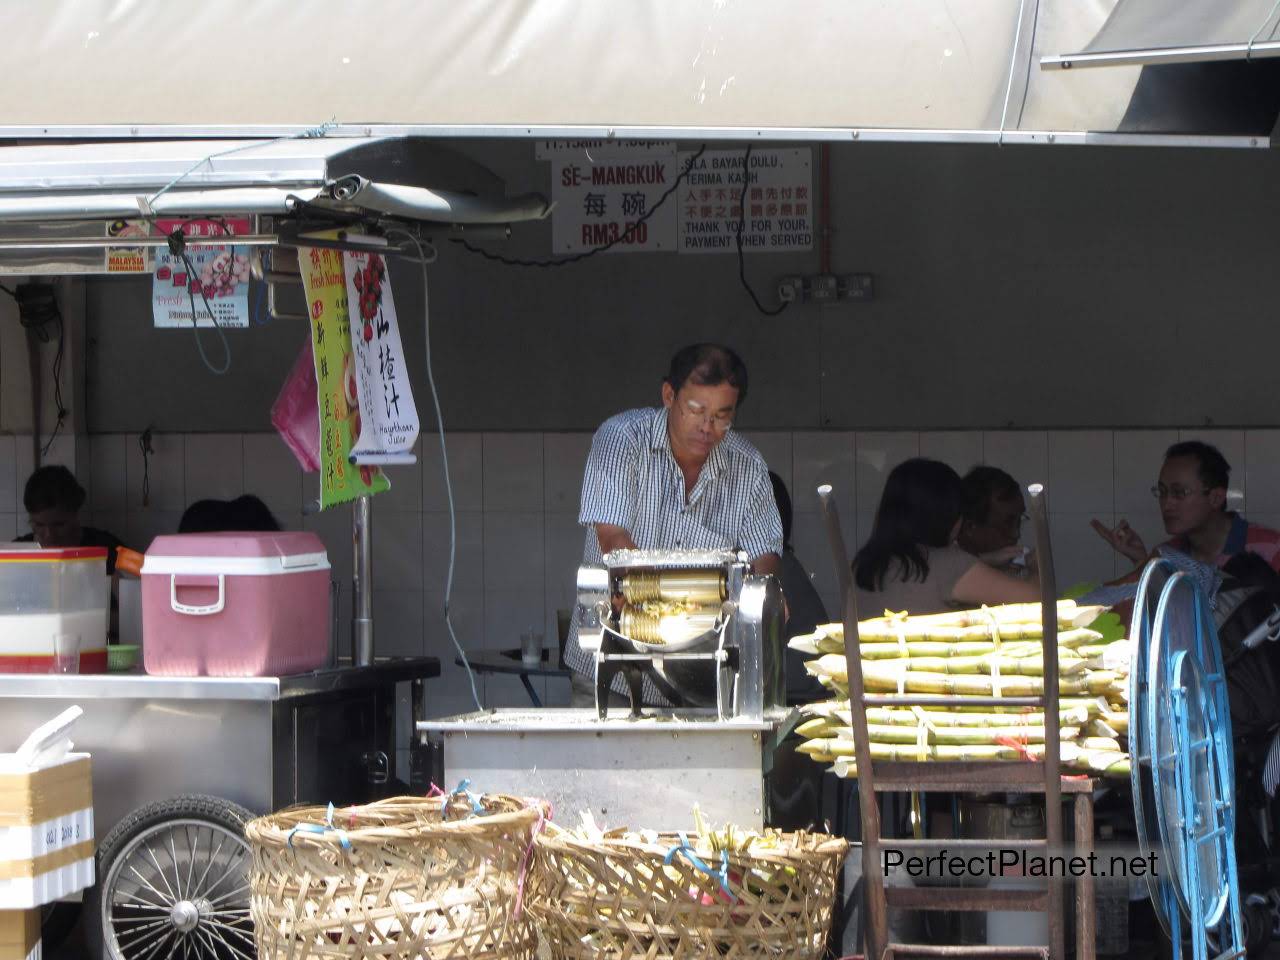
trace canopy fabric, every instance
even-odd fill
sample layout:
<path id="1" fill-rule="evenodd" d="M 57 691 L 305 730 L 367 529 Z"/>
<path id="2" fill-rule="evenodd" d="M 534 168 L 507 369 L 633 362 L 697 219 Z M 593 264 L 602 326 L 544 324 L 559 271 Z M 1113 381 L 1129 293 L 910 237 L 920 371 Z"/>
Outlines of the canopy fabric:
<path id="1" fill-rule="evenodd" d="M 575 131 L 659 129 L 728 135 L 745 130 L 783 131 L 861 130 L 945 132 L 1114 131 L 1136 83 L 1136 71 L 1067 77 L 1034 69 L 1038 55 L 1083 47 L 1104 24 L 1116 0 L 814 0 L 801 4 L 762 0 L 649 0 L 643 3 L 584 3 L 579 0 L 377 0 L 356 5 L 329 0 L 213 0 L 180 6 L 116 0 L 50 0 L 0 5 L 9 76 L 40 82 L 39 96 L 9 96 L 0 110 L 0 136 L 157 136 L 289 133 L 334 122 L 333 132 L 420 132 L 555 137 Z"/>

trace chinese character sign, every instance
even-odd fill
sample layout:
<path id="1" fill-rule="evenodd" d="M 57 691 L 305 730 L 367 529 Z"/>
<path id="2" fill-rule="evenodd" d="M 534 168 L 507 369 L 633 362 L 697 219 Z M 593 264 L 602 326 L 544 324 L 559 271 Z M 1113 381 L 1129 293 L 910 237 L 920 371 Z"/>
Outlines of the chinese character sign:
<path id="1" fill-rule="evenodd" d="M 248 294 L 249 272 L 248 249 L 230 244 L 187 246 L 185 259 L 172 253 L 166 248 L 159 248 L 155 257 L 156 267 L 153 276 L 153 317 L 156 328 L 190 327 L 192 323 L 192 306 L 194 302 L 196 326 L 211 327 L 215 318 L 220 327 L 247 327 L 249 323 Z M 179 228 L 187 238 L 200 240 L 250 233 L 249 218 L 219 218 L 202 220 L 158 219 L 155 226 L 166 235 Z"/>
<path id="2" fill-rule="evenodd" d="M 813 248 L 814 199 L 812 193 L 811 151 L 806 148 L 752 150 L 747 171 L 743 169 L 745 151 L 706 151 L 694 162 L 692 153 L 681 153 L 681 169 L 692 163 L 688 176 L 670 202 L 678 200 L 679 222 L 679 253 L 736 253 L 738 224 L 744 220 L 743 251 L 747 253 L 797 251 Z"/>
<path id="3" fill-rule="evenodd" d="M 388 489 L 390 484 L 379 468 L 367 466 L 356 467 L 350 463 L 350 452 L 361 432 L 357 379 L 351 347 L 351 334 L 343 254 L 339 251 L 316 248 L 299 248 L 299 261 L 311 325 L 320 419 L 321 509 Z"/>
<path id="4" fill-rule="evenodd" d="M 361 428 L 357 434 L 353 454 L 374 453 L 402 453 L 411 451 L 419 431 L 419 421 L 404 360 L 387 262 L 378 253 L 348 252 L 344 255 L 346 292 L 349 303 L 358 305 L 349 328 Z"/>
<path id="5" fill-rule="evenodd" d="M 581 252 L 617 241 L 609 252 L 672 251 L 676 248 L 676 214 L 673 196 L 654 213 L 660 199 L 672 186 L 678 173 L 676 157 L 674 151 L 646 156 L 612 156 L 583 153 L 555 159 L 552 164 L 552 194 L 555 205 L 552 229 L 554 251 L 558 253 Z"/>

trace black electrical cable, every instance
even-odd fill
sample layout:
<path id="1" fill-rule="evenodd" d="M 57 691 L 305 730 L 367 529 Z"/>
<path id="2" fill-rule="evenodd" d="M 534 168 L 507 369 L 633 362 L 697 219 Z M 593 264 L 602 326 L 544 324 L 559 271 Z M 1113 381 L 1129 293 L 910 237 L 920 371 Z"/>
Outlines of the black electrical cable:
<path id="1" fill-rule="evenodd" d="M 65 357 L 65 324 L 57 302 L 53 287 L 46 283 L 28 283 L 19 285 L 14 291 L 0 285 L 0 289 L 14 297 L 18 307 L 20 324 L 42 343 L 49 343 L 52 337 L 51 330 L 56 324 L 57 348 L 53 364 L 54 396 L 56 411 L 56 423 L 41 453 L 47 455 L 64 424 L 69 412 L 64 405 L 61 387 L 63 365 Z"/>
<path id="2" fill-rule="evenodd" d="M 217 376 L 225 375 L 230 369 L 232 360 L 230 345 L 222 326 L 218 323 L 202 286 L 200 296 L 205 308 L 209 314 L 211 322 L 220 337 L 224 351 L 225 361 L 221 368 L 214 367 L 206 354 L 201 337 L 196 316 L 195 299 L 192 283 L 195 278 L 194 266 L 186 251 L 186 238 L 179 224 L 171 234 L 160 233 L 167 237 L 170 253 L 182 260 L 187 272 L 187 285 L 191 314 L 191 325 L 200 357 L 207 370 Z M 225 222 L 219 218 L 215 220 L 227 235 L 231 233 Z M 158 230 L 158 226 L 153 219 L 150 224 Z"/>
<path id="3" fill-rule="evenodd" d="M 538 261 L 510 258 L 473 246 L 463 239 L 452 237 L 451 242 L 460 245 L 469 252 L 508 266 L 547 268 L 566 266 L 607 251 L 630 237 L 640 225 L 646 223 L 678 188 L 688 174 L 693 165 L 706 150 L 706 144 L 702 144 L 671 185 L 648 211 L 616 238 L 605 244 L 565 258 Z"/>
<path id="4" fill-rule="evenodd" d="M 739 219 L 736 234 L 736 242 L 740 281 L 750 296 L 759 313 L 769 317 L 776 316 L 783 312 L 790 304 L 784 300 L 777 308 L 766 308 L 762 303 L 746 278 L 745 259 L 743 248 L 743 236 L 745 229 L 745 221 L 746 201 L 749 183 L 749 159 L 753 148 L 749 143 L 744 154 L 742 173 L 743 183 L 739 201 Z"/>

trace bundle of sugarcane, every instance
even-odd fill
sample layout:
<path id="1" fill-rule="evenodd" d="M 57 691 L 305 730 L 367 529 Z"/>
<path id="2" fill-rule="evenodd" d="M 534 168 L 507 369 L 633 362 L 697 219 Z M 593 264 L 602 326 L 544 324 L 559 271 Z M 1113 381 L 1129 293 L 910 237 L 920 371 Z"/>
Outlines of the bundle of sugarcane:
<path id="1" fill-rule="evenodd" d="M 925 707 L 867 706 L 866 715 L 873 758 L 889 760 L 999 760 L 1036 759 L 1044 754 L 1045 711 L 1017 707 L 965 705 L 965 697 L 1026 697 L 1044 694 L 1042 627 L 1039 604 L 1020 604 L 916 618 L 893 613 L 858 624 L 864 688 L 867 693 L 950 695 L 950 703 Z M 1127 734 L 1128 645 L 1114 624 L 1096 631 L 1085 625 L 1097 622 L 1101 609 L 1062 601 L 1058 606 L 1059 733 L 1065 768 L 1117 775 L 1127 773 L 1128 759 L 1119 739 Z M 804 740 L 799 749 L 820 762 L 831 763 L 840 776 L 854 773 L 854 752 L 842 625 L 827 623 L 808 636 L 793 638 L 791 647 L 814 657 L 805 666 L 836 698 L 804 707 L 805 719 L 795 730 Z"/>

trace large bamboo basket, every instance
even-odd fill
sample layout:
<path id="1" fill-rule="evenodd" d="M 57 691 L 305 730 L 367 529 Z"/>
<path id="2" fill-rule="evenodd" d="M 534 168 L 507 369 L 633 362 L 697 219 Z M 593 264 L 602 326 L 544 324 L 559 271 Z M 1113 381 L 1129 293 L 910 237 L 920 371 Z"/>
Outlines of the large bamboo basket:
<path id="1" fill-rule="evenodd" d="M 429 960 L 533 960 L 538 942 L 531 920 L 519 902 L 526 871 L 531 868 L 533 837 L 544 821 L 544 811 L 536 802 L 494 794 L 478 798 L 484 814 L 477 815 L 467 796 L 392 799 L 333 811 L 324 807 L 298 807 L 252 821 L 245 830 L 253 852 L 250 902 L 259 960 L 422 958 Z"/>
<path id="2" fill-rule="evenodd" d="M 815 960 L 823 955 L 831 922 L 839 872 L 848 848 L 847 841 L 822 834 L 789 833 L 775 850 L 728 856 L 729 900 L 718 881 L 678 854 L 665 863 L 668 853 L 682 841 L 674 834 L 661 834 L 655 844 L 620 839 L 583 840 L 567 833 L 542 833 L 536 841 L 535 868 L 530 880 L 529 903 L 554 960 L 678 960 L 761 957 Z M 719 868 L 718 857 L 702 858 L 708 866 Z"/>

